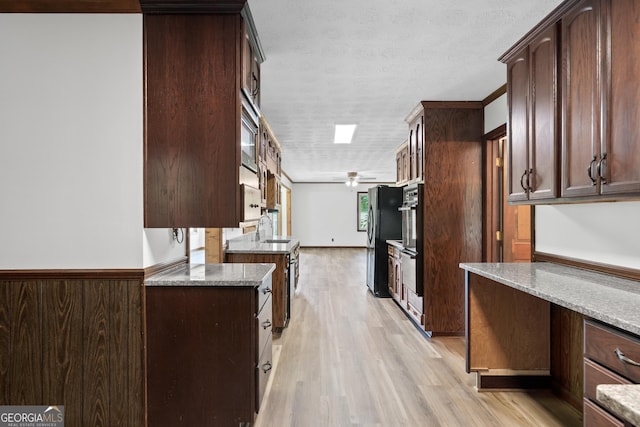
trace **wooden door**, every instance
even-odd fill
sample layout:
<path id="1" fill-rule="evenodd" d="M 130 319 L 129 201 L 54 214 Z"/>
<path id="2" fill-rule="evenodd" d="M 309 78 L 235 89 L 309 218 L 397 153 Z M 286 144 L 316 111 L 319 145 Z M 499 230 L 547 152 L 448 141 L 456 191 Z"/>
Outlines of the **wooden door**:
<path id="1" fill-rule="evenodd" d="M 532 207 L 528 205 L 523 205 L 513 206 L 505 203 L 503 213 L 503 235 L 502 262 L 531 262 L 531 213 Z"/>
<path id="2" fill-rule="evenodd" d="M 600 142 L 601 95 L 602 83 L 601 63 L 602 41 L 600 26 L 600 0 L 582 0 L 562 18 L 562 84 L 563 98 L 562 167 L 562 184 L 561 195 L 565 197 L 597 195 L 599 191 L 596 172 Z"/>
<path id="3" fill-rule="evenodd" d="M 599 175 L 606 179 L 601 184 L 601 193 L 606 194 L 616 194 L 634 192 L 640 192 L 640 118 L 640 106 L 638 102 L 640 98 L 640 50 L 637 45 L 640 38 L 640 0 L 616 0 L 609 2 L 608 25 L 608 47 L 610 54 L 610 85 L 609 108 L 607 112 L 607 128 L 605 134 L 609 136 L 603 142 Z"/>
<path id="4" fill-rule="evenodd" d="M 504 160 L 504 148 L 506 144 L 506 137 L 487 140 L 486 149 L 486 163 L 485 172 L 486 191 L 484 204 L 485 208 L 484 215 L 484 262 L 529 262 L 531 258 L 531 215 L 532 207 L 528 205 L 518 205 L 514 206 L 509 204 L 506 198 L 509 172 Z"/>
<path id="5" fill-rule="evenodd" d="M 556 90 L 557 86 L 556 33 L 556 26 L 551 26 L 529 44 L 529 52 L 530 82 L 529 159 L 529 166 L 531 173 L 529 177 L 530 190 L 529 195 L 529 200 L 554 198 L 558 196 L 556 175 L 557 119 L 557 101 Z"/>
<path id="6" fill-rule="evenodd" d="M 510 166 L 507 177 L 507 193 L 509 201 L 522 201 L 528 199 L 528 191 L 529 185 L 528 180 L 529 170 L 528 147 L 529 141 L 528 120 L 529 79 L 528 48 L 524 48 L 521 52 L 507 63 L 507 95 L 508 99 L 509 131 L 507 155 Z"/>

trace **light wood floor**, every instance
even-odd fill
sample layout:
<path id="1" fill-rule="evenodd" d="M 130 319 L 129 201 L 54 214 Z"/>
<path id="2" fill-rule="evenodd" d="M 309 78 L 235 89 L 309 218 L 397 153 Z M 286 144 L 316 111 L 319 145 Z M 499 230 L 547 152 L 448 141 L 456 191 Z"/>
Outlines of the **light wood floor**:
<path id="1" fill-rule="evenodd" d="M 300 275 L 299 288 L 292 300 L 292 313 L 289 327 L 278 337 L 274 337 L 275 370 L 271 377 L 268 393 L 257 418 L 256 427 L 316 426 L 582 426 L 580 414 L 548 392 L 504 392 L 478 393 L 474 388 L 475 376 L 464 372 L 464 339 L 459 337 L 427 339 L 420 333 L 392 300 L 375 298 L 367 289 L 365 282 L 366 252 L 362 249 L 302 249 L 300 257 Z"/>

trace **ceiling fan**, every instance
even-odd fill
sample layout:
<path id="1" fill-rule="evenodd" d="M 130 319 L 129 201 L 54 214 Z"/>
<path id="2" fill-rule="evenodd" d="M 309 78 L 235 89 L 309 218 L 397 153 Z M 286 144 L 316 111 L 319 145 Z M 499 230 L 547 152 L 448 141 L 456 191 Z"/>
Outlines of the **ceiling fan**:
<path id="1" fill-rule="evenodd" d="M 358 184 L 360 180 L 374 180 L 377 178 L 373 177 L 363 177 L 358 174 L 359 173 L 354 171 L 352 172 L 347 172 L 347 177 L 345 181 L 345 184 L 350 187 L 356 187 Z"/>

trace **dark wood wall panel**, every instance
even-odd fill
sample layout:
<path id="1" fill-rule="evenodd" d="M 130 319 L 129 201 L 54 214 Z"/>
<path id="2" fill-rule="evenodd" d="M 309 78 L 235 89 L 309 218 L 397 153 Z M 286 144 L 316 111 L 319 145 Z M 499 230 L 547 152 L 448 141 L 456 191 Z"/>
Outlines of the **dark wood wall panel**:
<path id="1" fill-rule="evenodd" d="M 10 348 L 10 297 L 9 286 L 4 285 L 0 287 L 0 402 L 9 402 L 9 373 L 11 349 Z"/>
<path id="2" fill-rule="evenodd" d="M 109 315 L 108 308 L 109 290 L 106 284 L 101 281 L 90 285 L 84 292 L 83 296 L 84 316 L 83 320 L 84 326 L 83 330 L 85 347 L 83 357 L 83 365 L 93 368 L 84 372 L 83 391 L 84 399 L 83 414 L 90 414 L 86 421 L 93 426 L 110 426 L 108 415 L 108 381 L 109 377 L 108 354 L 108 339 Z"/>
<path id="3" fill-rule="evenodd" d="M 12 404 L 19 405 L 42 405 L 42 384 L 40 380 L 43 376 L 42 367 L 42 335 L 41 309 L 40 287 L 37 282 L 22 282 L 16 284 L 9 297 L 10 305 L 10 366 L 8 379 L 10 386 Z"/>
<path id="4" fill-rule="evenodd" d="M 142 280 L 103 278 L 97 273 L 95 278 L 38 278 L 15 280 L 0 280 L 0 405 L 42 404 L 59 404 L 65 406 L 65 423 L 69 427 L 99 426 L 124 426 L 139 427 L 144 425 L 144 372 L 142 304 L 143 294 Z"/>
<path id="5" fill-rule="evenodd" d="M 43 398 L 42 404 L 58 404 L 62 405 L 66 402 L 76 402 L 81 403 L 83 399 L 82 386 L 82 365 L 78 362 L 82 357 L 83 343 L 82 329 L 77 326 L 82 324 L 82 284 L 78 281 L 57 280 L 42 286 L 43 346 L 43 372 L 47 374 L 43 376 Z M 65 415 L 68 420 L 79 420 L 82 416 L 81 405 L 65 405 Z"/>

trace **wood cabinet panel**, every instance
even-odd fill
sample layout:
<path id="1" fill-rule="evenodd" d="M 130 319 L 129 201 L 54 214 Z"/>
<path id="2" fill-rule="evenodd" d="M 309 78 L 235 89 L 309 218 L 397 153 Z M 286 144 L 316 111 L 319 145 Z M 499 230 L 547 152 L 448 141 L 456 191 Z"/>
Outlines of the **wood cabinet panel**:
<path id="1" fill-rule="evenodd" d="M 640 57 L 638 43 L 640 36 L 640 0 L 613 0 L 606 3 L 608 7 L 607 45 L 609 50 L 609 61 L 610 90 L 608 101 L 606 139 L 601 155 L 601 168 L 597 171 L 602 178 L 601 193 L 606 194 L 640 193 L 640 127 L 640 106 L 638 102 L 640 98 Z"/>
<path id="2" fill-rule="evenodd" d="M 464 273 L 459 267 L 459 262 L 480 262 L 482 257 L 482 154 L 481 137 L 483 126 L 482 107 L 480 103 L 436 103 L 425 103 L 424 120 L 425 125 L 424 154 L 424 197 L 422 217 L 423 224 L 419 226 L 422 233 L 422 268 L 418 267 L 418 279 L 424 282 L 424 304 L 425 330 L 430 331 L 435 335 L 461 335 L 464 330 Z"/>
<path id="3" fill-rule="evenodd" d="M 255 288 L 197 287 L 147 287 L 146 293 L 148 425 L 152 426 L 203 425 L 205 420 L 212 425 L 234 425 L 253 422 L 256 407 L 253 395 L 255 388 L 256 345 L 255 318 L 257 301 Z"/>
<path id="4" fill-rule="evenodd" d="M 551 353 L 551 373 L 555 391 L 577 408 L 581 408 L 584 388 L 583 373 L 583 363 L 584 319 L 582 314 L 573 311 L 551 303 L 550 311 L 551 321 L 551 335 L 550 339 Z"/>
<path id="5" fill-rule="evenodd" d="M 584 420 L 583 427 L 625 427 L 625 423 L 617 419 L 603 409 L 599 407 L 591 401 L 584 399 L 584 409 L 583 414 Z"/>
<path id="6" fill-rule="evenodd" d="M 632 382 L 601 366 L 585 358 L 584 363 L 584 398 L 596 401 L 597 399 L 597 386 L 601 384 L 632 384 Z"/>
<path id="7" fill-rule="evenodd" d="M 527 47 L 507 63 L 507 86 L 509 131 L 507 151 L 508 167 L 507 171 L 508 197 L 510 201 L 528 200 L 529 153 L 528 149 L 529 141 L 528 124 L 529 116 L 528 112 L 529 94 L 529 58 Z"/>
<path id="8" fill-rule="evenodd" d="M 625 357 L 635 361 L 640 361 L 640 339 L 624 333 L 616 331 L 594 322 L 585 321 L 585 345 L 584 352 L 585 356 L 599 363 L 636 383 L 640 383 L 640 368 L 629 363 L 626 363 L 617 355 L 616 350 L 620 350 Z"/>
<path id="9" fill-rule="evenodd" d="M 288 322 L 287 304 L 288 292 L 287 274 L 288 270 L 288 259 L 287 254 L 272 254 L 250 253 L 226 253 L 226 262 L 237 263 L 272 263 L 276 264 L 276 268 L 272 274 L 272 306 L 273 326 L 274 330 L 279 331 L 286 327 Z"/>
<path id="10" fill-rule="evenodd" d="M 562 197 L 597 195 L 599 190 L 596 184 L 595 170 L 600 142 L 601 93 L 602 87 L 601 52 L 603 52 L 601 40 L 600 13 L 600 0 L 582 0 L 562 18 L 562 87 L 563 93 L 562 102 L 563 122 L 562 145 Z"/>
<path id="11" fill-rule="evenodd" d="M 557 172 L 556 155 L 557 139 L 557 52 L 556 27 L 552 26 L 531 42 L 529 49 L 529 60 L 531 80 L 530 94 L 531 98 L 529 160 L 530 174 L 529 178 L 530 190 L 529 198 L 533 200 L 557 197 Z"/>
<path id="12" fill-rule="evenodd" d="M 513 202 L 557 197 L 556 158 L 557 136 L 557 98 L 556 94 L 557 84 L 557 61 L 556 28 L 552 25 L 535 38 L 526 46 L 511 57 L 507 63 L 507 70 L 509 114 L 509 129 L 507 153 L 507 182 L 508 200 Z"/>
<path id="13" fill-rule="evenodd" d="M 236 227 L 241 219 L 239 180 L 240 152 L 240 121 L 241 115 L 240 84 L 242 17 L 238 14 L 144 14 L 145 125 L 145 227 Z"/>
<path id="14" fill-rule="evenodd" d="M 550 370 L 550 303 L 520 291 L 500 284 L 472 273 L 468 273 L 468 296 L 469 324 L 467 340 L 467 371 L 474 371 L 490 369 L 521 370 L 526 371 L 531 370 L 546 371 Z M 500 306 L 500 311 L 494 308 Z M 530 319 L 537 319 L 533 323 Z"/>

